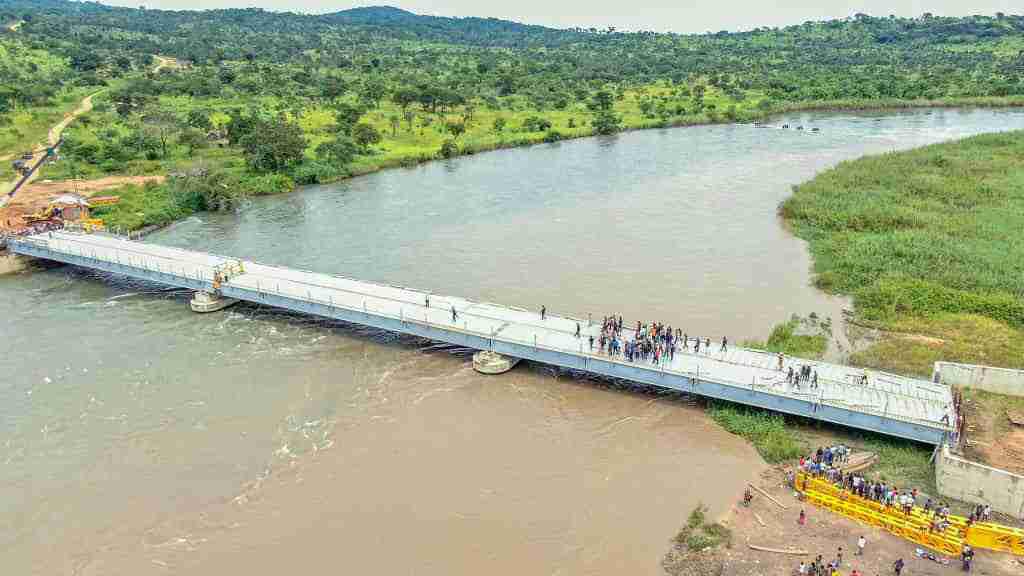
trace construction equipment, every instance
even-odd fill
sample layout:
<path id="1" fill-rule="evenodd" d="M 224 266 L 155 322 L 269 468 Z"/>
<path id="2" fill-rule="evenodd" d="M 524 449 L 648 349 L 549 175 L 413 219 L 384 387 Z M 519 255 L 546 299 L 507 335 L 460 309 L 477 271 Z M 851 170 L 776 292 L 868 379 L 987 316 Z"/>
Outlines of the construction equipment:
<path id="1" fill-rule="evenodd" d="M 77 223 L 82 230 L 86 231 L 103 230 L 104 226 L 102 220 L 91 217 L 90 208 L 97 205 L 112 205 L 119 202 L 120 196 L 110 196 L 87 199 L 77 194 L 63 194 L 52 199 L 46 207 L 35 213 L 22 216 L 27 225 L 38 225 L 57 226 Z"/>

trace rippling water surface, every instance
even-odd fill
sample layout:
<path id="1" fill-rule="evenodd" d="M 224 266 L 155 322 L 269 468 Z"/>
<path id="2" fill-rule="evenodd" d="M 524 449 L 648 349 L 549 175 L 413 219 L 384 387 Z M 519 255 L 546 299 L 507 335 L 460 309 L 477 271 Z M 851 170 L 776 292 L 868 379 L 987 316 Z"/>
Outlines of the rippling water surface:
<path id="1" fill-rule="evenodd" d="M 714 426 L 686 402 L 579 380 L 526 364 L 509 375 L 487 378 L 473 373 L 466 356 L 416 342 L 247 305 L 204 317 L 188 312 L 186 294 L 66 267 L 0 279 L 0 549 L 11 574 L 274 573 L 295 569 L 426 574 L 656 574 L 661 553 L 691 507 L 703 500 L 721 513 L 762 465 L 752 449 Z M 844 159 L 989 131 L 1024 127 L 1019 111 L 944 111 L 875 115 L 797 115 L 776 122 L 819 127 L 818 133 L 730 125 L 651 131 L 498 152 L 388 172 L 254 202 L 239 214 L 197 216 L 149 238 L 153 241 L 533 308 L 666 321 L 691 333 L 758 338 L 791 313 L 837 315 L 846 302 L 810 288 L 806 247 L 783 228 L 773 213 L 791 186 Z"/>

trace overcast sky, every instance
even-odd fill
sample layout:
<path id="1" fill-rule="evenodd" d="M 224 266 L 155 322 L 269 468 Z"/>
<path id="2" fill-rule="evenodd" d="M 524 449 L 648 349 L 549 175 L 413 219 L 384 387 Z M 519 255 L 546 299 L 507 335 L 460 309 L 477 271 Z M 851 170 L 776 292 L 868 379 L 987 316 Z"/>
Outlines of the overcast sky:
<path id="1" fill-rule="evenodd" d="M 695 0 L 637 0 L 612 2 L 588 0 L 398 0 L 102 0 L 105 4 L 165 9 L 184 9 L 248 7 L 315 13 L 333 12 L 357 6 L 391 5 L 421 14 L 463 17 L 470 16 L 491 17 L 563 28 L 578 26 L 604 28 L 612 25 L 623 30 L 647 30 L 685 32 L 700 32 L 724 30 L 746 30 L 762 26 L 781 26 L 805 21 L 846 17 L 861 11 L 874 16 L 917 16 L 927 12 L 939 15 L 993 14 L 1000 11 L 1009 14 L 1024 13 L 1024 3 L 1020 0 Z"/>

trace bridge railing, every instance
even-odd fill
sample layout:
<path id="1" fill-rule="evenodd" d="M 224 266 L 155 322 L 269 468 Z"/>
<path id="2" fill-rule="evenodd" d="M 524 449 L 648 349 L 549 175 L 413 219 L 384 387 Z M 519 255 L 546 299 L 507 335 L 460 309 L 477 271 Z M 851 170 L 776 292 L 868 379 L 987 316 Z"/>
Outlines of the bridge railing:
<path id="1" fill-rule="evenodd" d="M 916 418 L 890 412 L 885 408 L 861 404 L 856 405 L 835 399 L 803 395 L 777 390 L 774 386 L 761 384 L 755 381 L 750 383 L 736 382 L 704 373 L 679 370 L 668 366 L 643 362 L 630 362 L 618 356 L 596 353 L 584 346 L 582 338 L 577 348 L 551 346 L 537 340 L 522 340 L 507 335 L 477 331 L 468 328 L 469 322 L 459 324 L 431 322 L 428 318 L 421 319 L 404 313 L 404 307 L 409 306 L 423 311 L 426 307 L 403 300 L 380 295 L 371 295 L 339 287 L 302 282 L 288 278 L 283 280 L 286 286 L 296 284 L 359 295 L 369 299 L 383 300 L 399 304 L 399 315 L 367 305 L 362 308 L 355 308 L 333 301 L 314 298 L 308 289 L 305 294 L 298 291 L 285 290 L 251 289 L 232 285 L 236 289 L 254 292 L 258 297 L 262 292 L 322 306 L 358 312 L 368 312 L 380 317 L 515 344 L 558 353 L 566 353 L 632 368 L 675 375 L 687 378 L 706 381 L 743 390 L 753 390 L 781 398 L 802 400 L 821 406 L 826 406 L 879 416 L 890 419 L 944 430 L 944 424 L 932 420 Z M 216 266 L 189 263 L 196 273 L 187 275 L 182 267 L 178 273 L 171 265 L 161 266 L 140 250 L 130 250 L 136 257 L 110 259 L 102 256 L 98 251 L 72 248 L 57 249 L 44 239 L 36 237 L 20 237 L 15 242 L 24 242 L 51 251 L 112 264 L 149 273 L 143 276 L 150 276 L 154 273 L 169 278 L 185 278 L 213 284 Z M 507 319 L 474 312 L 459 311 L 460 316 L 495 322 L 503 322 Z M 697 354 L 678 352 L 702 360 L 744 365 Z M 392 285 L 390 287 L 406 290 L 426 296 L 428 292 Z M 935 400 L 904 396 L 909 399 L 922 402 L 941 403 Z M 889 390 L 878 390 L 884 395 L 900 396 L 899 393 Z M 835 385 L 851 386 L 846 382 L 831 380 Z M 569 317 L 562 317 L 582 324 L 587 321 Z M 567 334 L 573 333 L 545 327 L 546 331 L 555 331 Z M 340 276 L 335 277 L 356 282 L 365 282 Z M 273 266 L 259 265 L 269 269 L 280 269 Z M 461 299 L 474 304 L 480 304 L 471 300 Z"/>
<path id="2" fill-rule="evenodd" d="M 559 353 L 565 353 L 632 368 L 675 375 L 714 383 L 744 390 L 754 390 L 781 398 L 805 400 L 821 406 L 827 406 L 880 416 L 889 419 L 941 429 L 943 425 L 932 420 L 909 417 L 864 405 L 855 406 L 841 401 L 820 397 L 807 399 L 754 382 L 750 384 L 726 380 L 706 372 L 680 370 L 661 364 L 649 364 L 645 362 L 630 362 L 619 356 L 593 353 L 581 338 L 578 346 L 570 348 L 548 345 L 537 339 L 524 340 L 507 335 L 473 330 L 468 327 L 470 323 L 432 322 L 415 314 L 405 314 L 403 306 L 409 306 L 418 311 L 426 310 L 424 306 L 397 299 L 376 295 L 369 295 L 336 287 L 310 284 L 318 288 L 334 290 L 369 297 L 362 307 L 346 306 L 333 300 L 324 300 L 313 297 L 311 293 L 277 288 L 273 290 L 259 288 L 253 291 L 257 294 L 265 293 L 331 308 L 343 309 L 355 312 L 371 313 L 375 316 L 428 327 Z M 399 304 L 400 313 L 396 315 L 384 308 L 376 308 L 368 301 L 372 299 L 383 300 Z M 494 322 L 503 322 L 507 319 L 472 312 L 458 311 L 459 318 L 467 317 Z M 716 359 L 697 355 L 696 357 L 705 360 L 717 361 Z M 286 285 L 303 283 L 288 279 Z M 573 334 L 568 331 L 559 331 L 565 334 Z"/>

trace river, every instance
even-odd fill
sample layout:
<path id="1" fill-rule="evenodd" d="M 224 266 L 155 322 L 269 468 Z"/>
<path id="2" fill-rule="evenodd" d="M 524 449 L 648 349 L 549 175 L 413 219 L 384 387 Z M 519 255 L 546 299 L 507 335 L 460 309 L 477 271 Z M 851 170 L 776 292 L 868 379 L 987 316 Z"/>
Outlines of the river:
<path id="1" fill-rule="evenodd" d="M 477 376 L 463 352 L 251 305 L 201 317 L 188 311 L 186 293 L 65 267 L 0 279 L 0 432 L 0 540 L 6 571 L 15 574 L 268 574 L 291 570 L 433 574 L 658 574 L 659 559 L 689 511 L 702 501 L 720 516 L 764 466 L 752 447 L 719 429 L 683 397 L 661 396 L 573 378 L 542 366 L 524 365 L 501 377 Z M 792 186 L 845 159 L 1024 125 L 1022 112 L 937 110 L 878 114 L 799 114 L 773 121 L 821 128 L 817 133 L 735 125 L 647 131 L 497 152 L 382 173 L 254 201 L 238 214 L 201 214 L 158 233 L 148 240 L 298 267 L 563 313 L 665 321 L 693 335 L 759 337 L 793 313 L 835 316 L 849 303 L 811 288 L 806 244 L 789 235 L 774 214 Z"/>

